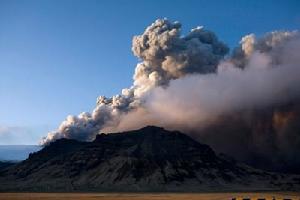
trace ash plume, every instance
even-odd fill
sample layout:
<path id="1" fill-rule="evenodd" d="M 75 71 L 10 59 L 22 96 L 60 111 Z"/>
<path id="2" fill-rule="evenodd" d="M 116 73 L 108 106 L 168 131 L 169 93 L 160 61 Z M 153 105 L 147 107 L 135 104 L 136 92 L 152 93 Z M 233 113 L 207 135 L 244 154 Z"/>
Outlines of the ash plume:
<path id="1" fill-rule="evenodd" d="M 91 114 L 86 112 L 76 116 L 69 116 L 62 123 L 56 131 L 49 133 L 46 137 L 42 139 L 41 144 L 46 144 L 54 140 L 61 138 L 71 138 L 85 141 L 93 139 L 104 128 L 110 126 L 116 126 L 120 121 L 120 116 L 142 106 L 141 98 L 152 89 L 159 86 L 166 86 L 170 80 L 181 78 L 188 74 L 207 73 L 215 71 L 219 62 L 228 51 L 227 46 L 218 40 L 216 36 L 213 32 L 206 30 L 201 26 L 191 30 L 189 34 L 185 36 L 180 36 L 181 24 L 178 22 L 171 22 L 166 19 L 158 19 L 146 29 L 142 35 L 136 36 L 133 39 L 132 52 L 143 61 L 137 64 L 135 71 L 133 86 L 128 89 L 123 89 L 121 94 L 109 98 L 102 96 L 98 97 L 96 107 Z"/>
<path id="2" fill-rule="evenodd" d="M 212 32 L 200 27 L 193 29 L 185 36 L 181 35 L 181 24 L 177 22 L 171 22 L 166 19 L 159 19 L 148 27 L 143 34 L 134 37 L 132 51 L 142 61 L 136 65 L 133 86 L 123 90 L 122 94 L 109 98 L 101 96 L 97 100 L 96 108 L 90 113 L 83 113 L 77 116 L 69 116 L 56 131 L 50 133 L 42 140 L 42 144 L 47 144 L 52 141 L 61 138 L 69 138 L 87 141 L 94 139 L 97 134 L 104 132 L 124 131 L 139 128 L 148 125 L 155 125 L 183 131 L 200 140 L 210 145 L 218 151 L 226 153 L 236 158 L 256 166 L 279 171 L 300 173 L 300 160 L 299 156 L 300 136 L 300 65 L 300 35 L 298 31 L 277 31 L 268 33 L 258 39 L 253 33 L 243 37 L 238 47 L 234 49 L 231 55 L 227 55 L 229 48 Z"/>

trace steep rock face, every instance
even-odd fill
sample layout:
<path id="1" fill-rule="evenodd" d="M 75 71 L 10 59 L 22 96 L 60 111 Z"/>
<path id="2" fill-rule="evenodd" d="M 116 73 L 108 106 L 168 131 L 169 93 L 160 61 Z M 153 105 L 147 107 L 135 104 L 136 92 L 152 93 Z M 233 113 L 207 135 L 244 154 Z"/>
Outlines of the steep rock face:
<path id="1" fill-rule="evenodd" d="M 52 143 L 36 153 L 31 154 L 28 159 L 19 164 L 5 169 L 0 172 L 1 190 L 60 191 L 170 191 L 239 190 L 294 189 L 299 187 L 299 178 L 295 176 L 280 175 L 257 170 L 224 157 L 217 156 L 209 146 L 201 144 L 189 137 L 177 131 L 168 131 L 157 127 L 149 126 L 139 130 L 120 133 L 98 135 L 94 142 L 80 142 L 72 140 L 62 139 Z"/>

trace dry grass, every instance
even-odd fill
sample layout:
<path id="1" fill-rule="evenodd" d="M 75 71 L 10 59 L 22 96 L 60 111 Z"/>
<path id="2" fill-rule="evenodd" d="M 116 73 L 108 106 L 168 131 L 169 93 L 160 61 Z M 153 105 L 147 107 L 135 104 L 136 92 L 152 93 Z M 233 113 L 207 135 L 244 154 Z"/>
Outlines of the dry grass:
<path id="1" fill-rule="evenodd" d="M 137 193 L 139 194 L 131 193 L 69 193 L 0 193 L 0 200 L 231 200 L 234 196 L 239 200 L 243 198 L 252 198 L 250 199 L 264 198 L 267 200 L 272 200 L 273 196 L 277 200 L 281 200 L 284 198 L 289 198 L 293 200 L 300 200 L 300 193 L 295 193 L 282 192 L 278 193 L 196 193 L 191 194 L 187 193 L 179 193 L 181 194 L 173 193 Z"/>

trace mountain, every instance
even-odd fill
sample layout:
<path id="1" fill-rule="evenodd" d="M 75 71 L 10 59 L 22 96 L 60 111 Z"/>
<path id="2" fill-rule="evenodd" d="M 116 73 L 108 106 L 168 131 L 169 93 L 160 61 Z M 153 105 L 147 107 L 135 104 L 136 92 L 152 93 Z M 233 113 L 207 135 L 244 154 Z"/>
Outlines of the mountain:
<path id="1" fill-rule="evenodd" d="M 3 169 L 0 173 L 0 191 L 99 191 L 103 192 L 112 191 L 195 191 L 270 190 L 299 190 L 300 176 L 270 173 L 250 167 L 223 156 L 217 156 L 209 146 L 197 142 L 186 135 L 176 131 L 168 131 L 162 128 L 149 126 L 139 130 L 110 134 L 101 134 L 92 142 L 82 142 L 65 139 L 57 140 L 36 153 L 32 153 L 27 160 L 13 166 Z"/>

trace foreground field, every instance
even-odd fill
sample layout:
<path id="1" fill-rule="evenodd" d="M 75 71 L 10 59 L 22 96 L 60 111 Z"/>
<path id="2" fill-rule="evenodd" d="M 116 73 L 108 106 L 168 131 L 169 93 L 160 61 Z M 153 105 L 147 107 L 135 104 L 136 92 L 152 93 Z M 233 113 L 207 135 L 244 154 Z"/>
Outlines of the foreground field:
<path id="1" fill-rule="evenodd" d="M 238 200 L 244 198 L 249 198 L 253 199 L 264 198 L 267 200 L 272 200 L 274 196 L 276 200 L 281 200 L 287 198 L 294 200 L 300 200 L 300 193 L 295 193 L 282 192 L 278 193 L 196 193 L 179 193 L 181 194 L 173 193 L 137 193 L 139 194 L 131 193 L 126 194 L 122 193 L 0 193 L 0 200 L 187 200 L 185 199 L 192 200 L 231 200 L 234 196 Z"/>

